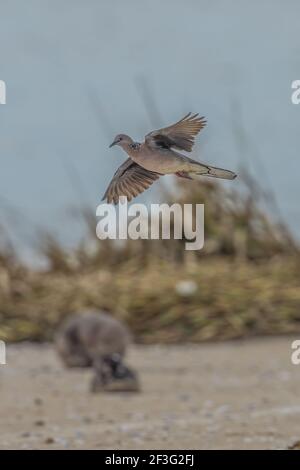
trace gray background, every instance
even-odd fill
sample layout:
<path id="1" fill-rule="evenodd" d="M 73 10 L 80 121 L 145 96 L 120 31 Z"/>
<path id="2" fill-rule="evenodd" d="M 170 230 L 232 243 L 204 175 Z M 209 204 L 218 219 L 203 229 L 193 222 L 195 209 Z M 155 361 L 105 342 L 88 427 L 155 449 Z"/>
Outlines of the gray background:
<path id="1" fill-rule="evenodd" d="M 7 104 L 0 107 L 0 216 L 23 251 L 36 227 L 44 227 L 59 235 L 63 242 L 70 245 L 76 243 L 84 229 L 68 212 L 69 208 L 85 204 L 95 209 L 115 169 L 126 158 L 119 147 L 109 151 L 108 146 L 116 133 L 125 132 L 140 140 L 151 128 L 169 124 L 191 110 L 207 116 L 208 124 L 197 144 L 195 154 L 204 161 L 235 170 L 245 163 L 267 188 L 274 189 L 281 211 L 296 235 L 300 229 L 299 208 L 299 140 L 300 106 L 291 104 L 291 81 L 300 78 L 299 56 L 300 52 L 299 24 L 300 3 L 296 1 L 194 0 L 126 0 L 105 1 L 101 0 L 0 0 L 0 78 L 7 84 Z M 155 186 L 141 198 L 158 201 L 159 195 Z M 146 107 L 147 89 L 156 100 L 148 113 Z"/>

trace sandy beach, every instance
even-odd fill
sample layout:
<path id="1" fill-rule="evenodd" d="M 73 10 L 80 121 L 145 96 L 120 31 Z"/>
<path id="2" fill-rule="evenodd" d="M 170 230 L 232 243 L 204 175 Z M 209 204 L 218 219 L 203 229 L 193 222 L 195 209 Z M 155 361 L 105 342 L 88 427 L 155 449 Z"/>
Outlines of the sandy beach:
<path id="1" fill-rule="evenodd" d="M 90 370 L 64 370 L 51 345 L 21 344 L 7 346 L 7 365 L 0 366 L 0 404 L 1 426 L 0 449 L 242 449 L 283 449 L 293 445 L 300 439 L 300 366 L 291 365 L 291 342 L 295 337 L 280 337 L 212 344 L 169 346 L 133 346 L 126 361 L 139 372 L 143 392 L 135 394 L 118 393 L 112 394 L 105 393 L 94 395 L 89 392 Z"/>

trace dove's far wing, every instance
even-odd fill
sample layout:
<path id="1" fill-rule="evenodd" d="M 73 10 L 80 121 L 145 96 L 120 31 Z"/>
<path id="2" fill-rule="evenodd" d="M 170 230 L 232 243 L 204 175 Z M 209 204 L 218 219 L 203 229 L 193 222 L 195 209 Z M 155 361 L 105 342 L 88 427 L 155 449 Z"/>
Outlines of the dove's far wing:
<path id="1" fill-rule="evenodd" d="M 146 170 L 129 158 L 117 169 L 103 197 L 103 200 L 107 200 L 108 203 L 118 204 L 120 196 L 126 196 L 129 201 L 150 187 L 161 175 L 158 173 Z"/>
<path id="2" fill-rule="evenodd" d="M 204 117 L 199 117 L 198 114 L 194 114 L 188 113 L 184 118 L 172 125 L 158 130 L 153 131 L 146 135 L 145 139 L 145 143 L 152 148 L 161 148 L 168 149 L 173 148 L 186 151 L 191 153 L 194 143 L 194 139 L 201 129 L 206 125 L 206 121 Z"/>

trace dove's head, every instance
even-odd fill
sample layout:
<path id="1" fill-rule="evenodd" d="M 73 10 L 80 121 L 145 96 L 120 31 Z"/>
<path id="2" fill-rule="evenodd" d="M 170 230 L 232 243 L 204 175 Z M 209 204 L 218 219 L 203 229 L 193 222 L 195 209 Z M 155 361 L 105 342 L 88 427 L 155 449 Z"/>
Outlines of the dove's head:
<path id="1" fill-rule="evenodd" d="M 133 143 L 133 140 L 128 135 L 124 134 L 118 134 L 115 138 L 111 145 L 108 147 L 111 147 L 115 145 L 119 145 L 120 146 L 125 150 Z"/>

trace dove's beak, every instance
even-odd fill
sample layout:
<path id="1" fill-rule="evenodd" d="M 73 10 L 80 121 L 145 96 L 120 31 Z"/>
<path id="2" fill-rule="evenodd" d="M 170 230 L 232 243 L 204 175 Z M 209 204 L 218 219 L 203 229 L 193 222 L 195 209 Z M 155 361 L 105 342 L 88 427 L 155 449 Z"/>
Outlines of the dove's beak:
<path id="1" fill-rule="evenodd" d="M 109 145 L 109 149 L 110 148 L 117 144 L 118 142 L 119 141 L 114 141 Z"/>

